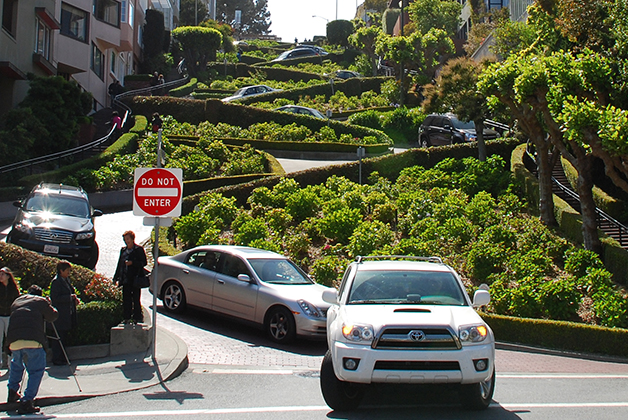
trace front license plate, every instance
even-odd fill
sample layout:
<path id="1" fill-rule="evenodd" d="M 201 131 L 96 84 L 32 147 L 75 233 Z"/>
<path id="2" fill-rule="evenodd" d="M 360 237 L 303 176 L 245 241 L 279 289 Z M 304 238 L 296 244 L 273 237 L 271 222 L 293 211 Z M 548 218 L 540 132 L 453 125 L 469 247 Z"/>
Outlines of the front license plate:
<path id="1" fill-rule="evenodd" d="M 58 254 L 59 252 L 59 246 L 49 245 L 44 245 L 44 247 L 43 252 L 53 254 Z"/>

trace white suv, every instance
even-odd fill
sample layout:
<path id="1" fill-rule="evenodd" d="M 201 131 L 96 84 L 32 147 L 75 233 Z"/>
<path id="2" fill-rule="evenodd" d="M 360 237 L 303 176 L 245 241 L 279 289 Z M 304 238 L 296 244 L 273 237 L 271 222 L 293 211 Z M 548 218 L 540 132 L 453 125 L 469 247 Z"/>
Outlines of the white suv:
<path id="1" fill-rule="evenodd" d="M 327 315 L 327 330 L 328 350 L 323 360 L 320 375 L 321 390 L 326 403 L 334 410 L 349 410 L 358 407 L 367 383 L 446 384 L 460 384 L 461 404 L 470 409 L 483 409 L 488 407 L 493 396 L 495 380 L 494 356 L 495 352 L 494 337 L 491 330 L 473 308 L 489 304 L 490 294 L 484 285 L 477 290 L 472 303 L 457 273 L 437 257 L 378 256 L 374 257 L 358 257 L 346 270 L 339 291 L 333 289 L 323 292 L 323 299 L 332 304 Z"/>

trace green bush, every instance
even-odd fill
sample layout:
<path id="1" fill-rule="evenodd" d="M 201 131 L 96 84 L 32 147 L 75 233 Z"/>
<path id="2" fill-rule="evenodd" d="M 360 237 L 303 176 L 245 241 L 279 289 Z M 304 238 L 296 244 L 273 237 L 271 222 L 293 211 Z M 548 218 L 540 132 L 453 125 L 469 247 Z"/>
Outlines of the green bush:
<path id="1" fill-rule="evenodd" d="M 314 278 L 317 283 L 332 287 L 338 287 L 342 276 L 347 265 L 347 260 L 335 255 L 328 255 L 316 260 L 314 263 L 313 262 L 309 275 Z"/>
<path id="2" fill-rule="evenodd" d="M 110 334 L 111 328 L 119 324 L 123 317 L 122 303 L 118 301 L 100 302 L 102 301 L 96 301 L 79 305 L 77 309 L 78 329 L 69 336 L 69 342 L 63 344 L 70 345 L 85 345 L 104 344 L 110 342 Z"/>
<path id="3" fill-rule="evenodd" d="M 358 125 L 374 129 L 381 130 L 383 129 L 382 123 L 382 119 L 379 112 L 372 110 L 365 111 L 353 114 L 348 118 L 347 122 L 350 124 Z"/>

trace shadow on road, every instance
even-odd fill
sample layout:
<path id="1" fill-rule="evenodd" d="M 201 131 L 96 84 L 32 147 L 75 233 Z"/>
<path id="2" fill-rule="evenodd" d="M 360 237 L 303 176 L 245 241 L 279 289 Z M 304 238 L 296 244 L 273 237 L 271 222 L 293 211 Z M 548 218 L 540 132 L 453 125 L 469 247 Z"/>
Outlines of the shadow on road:
<path id="1" fill-rule="evenodd" d="M 310 340 L 299 338 L 291 344 L 278 344 L 270 340 L 265 334 L 260 327 L 253 323 L 245 321 L 239 321 L 223 315 L 208 311 L 201 310 L 193 308 L 189 308 L 182 314 L 174 314 L 165 310 L 160 304 L 157 308 L 158 313 L 162 315 L 203 330 L 247 343 L 251 347 L 265 347 L 277 349 L 291 353 L 306 356 L 323 356 L 328 348 L 325 339 L 317 340 Z"/>
<path id="2" fill-rule="evenodd" d="M 458 420 L 462 419 L 503 420 L 517 420 L 522 419 L 514 412 L 508 411 L 494 401 L 487 410 L 479 411 L 469 411 L 462 408 L 459 403 L 457 385 L 400 385 L 376 384 L 368 387 L 362 403 L 356 411 L 348 412 L 330 411 L 326 416 L 331 419 L 344 419 L 348 420 L 371 419 L 418 419 L 425 420 L 436 419 L 440 420 L 453 419 Z"/>

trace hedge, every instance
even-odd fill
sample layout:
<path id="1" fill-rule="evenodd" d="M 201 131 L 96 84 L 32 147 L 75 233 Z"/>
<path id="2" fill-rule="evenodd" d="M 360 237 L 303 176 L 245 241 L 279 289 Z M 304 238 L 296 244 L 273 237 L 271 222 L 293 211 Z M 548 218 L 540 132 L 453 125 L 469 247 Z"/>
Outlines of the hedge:
<path id="1" fill-rule="evenodd" d="M 405 152 L 396 154 L 362 160 L 362 173 L 366 176 L 375 171 L 382 176 L 392 180 L 396 179 L 402 169 L 416 165 L 428 168 L 448 157 L 459 159 L 478 155 L 477 144 L 459 144 L 457 145 L 446 146 L 424 149 L 411 149 Z M 293 178 L 302 186 L 322 184 L 333 175 L 345 177 L 354 182 L 358 182 L 358 162 L 351 162 L 345 164 L 314 168 L 304 171 L 286 174 L 285 177 Z M 248 197 L 255 188 L 264 186 L 271 188 L 281 180 L 282 176 L 271 176 L 244 184 L 220 188 L 214 191 L 229 197 L 235 197 L 239 206 L 246 206 Z M 491 155 L 495 154 L 500 156 L 508 163 L 513 150 L 520 142 L 512 139 L 503 140 L 487 141 L 487 153 Z M 184 197 L 182 204 L 182 215 L 189 214 L 198 203 L 203 193 Z"/>
<path id="2" fill-rule="evenodd" d="M 387 77 L 366 77 L 364 78 L 352 78 L 342 81 L 338 81 L 334 82 L 333 87 L 328 83 L 283 91 L 277 91 L 251 97 L 247 97 L 239 100 L 237 102 L 245 105 L 257 102 L 272 102 L 276 99 L 281 98 L 290 100 L 297 103 L 301 97 L 309 96 L 312 98 L 319 95 L 324 95 L 327 101 L 334 93 L 339 91 L 344 93 L 347 97 L 356 96 L 360 96 L 363 92 L 372 91 L 377 93 L 381 93 L 381 87 L 382 83 L 393 78 Z"/>
<path id="3" fill-rule="evenodd" d="M 613 274 L 613 279 L 616 283 L 628 286 L 628 272 L 626 268 L 628 261 L 628 250 L 623 249 L 617 241 L 607 236 L 599 230 L 603 251 L 602 259 L 606 268 Z M 539 187 L 537 178 L 527 170 L 523 161 L 526 145 L 520 145 L 512 152 L 511 167 L 513 175 L 518 181 L 529 204 L 528 208 L 538 214 L 539 204 Z M 564 201 L 555 195 L 553 196 L 555 217 L 564 235 L 571 240 L 578 243 L 582 243 L 582 220 L 580 214 Z"/>
<path id="4" fill-rule="evenodd" d="M 504 342 L 528 345 L 552 349 L 626 357 L 628 353 L 628 330 L 624 329 L 603 327 L 571 322 L 524 318 L 482 313 L 482 317 L 492 329 L 497 340 Z"/>
<path id="5" fill-rule="evenodd" d="M 87 303 L 81 304 L 77 307 L 78 327 L 71 337 L 67 344 L 73 345 L 96 344 L 107 343 L 110 339 L 110 328 L 118 324 L 123 319 L 121 300 L 97 301 L 87 302 L 85 291 L 88 286 L 94 279 L 98 279 L 99 275 L 90 270 L 78 265 L 74 264 L 70 277 L 72 283 L 76 289 L 79 298 Z M 43 255 L 27 250 L 16 245 L 0 242 L 0 266 L 8 266 L 13 270 L 14 274 L 19 280 L 18 285 L 22 291 L 26 291 L 31 284 L 36 284 L 45 290 L 49 289 L 52 280 L 56 274 L 56 265 L 59 259 Z"/>
<path id="6" fill-rule="evenodd" d="M 388 144 L 375 144 L 363 145 L 355 143 L 337 143 L 315 142 L 282 141 L 238 138 L 229 138 L 221 137 L 217 139 L 227 145 L 240 146 L 249 144 L 258 150 L 276 150 L 325 153 L 325 152 L 346 153 L 356 153 L 358 147 L 365 148 L 367 155 L 378 155 L 388 152 L 390 147 Z M 198 140 L 199 136 L 168 135 L 169 140 L 175 144 L 179 141 L 188 143 L 193 146 Z"/>
<path id="7" fill-rule="evenodd" d="M 282 125 L 287 125 L 295 122 L 306 127 L 315 132 L 328 125 L 333 128 L 338 137 L 342 134 L 349 134 L 355 137 L 375 136 L 381 144 L 393 144 L 392 140 L 383 132 L 355 125 L 351 125 L 336 121 L 323 120 L 301 115 L 249 107 L 231 103 L 224 103 L 218 100 L 208 100 L 204 101 L 198 100 L 156 96 L 157 97 L 136 97 L 128 100 L 129 105 L 135 114 L 150 115 L 154 112 L 158 112 L 162 115 L 172 115 L 178 122 L 187 122 L 191 124 L 198 124 L 203 121 L 208 121 L 214 124 L 221 122 L 232 125 L 247 127 L 254 124 L 272 121 Z"/>
<path id="8" fill-rule="evenodd" d="M 221 75 L 232 76 L 233 78 L 248 77 L 257 73 L 262 72 L 266 74 L 266 78 L 270 80 L 274 80 L 282 82 L 295 81 L 302 81 L 306 82 L 312 80 L 318 80 L 325 79 L 320 75 L 315 73 L 311 73 L 295 69 L 291 69 L 278 67 L 262 66 L 251 66 L 244 63 L 232 64 L 212 63 L 207 66 L 208 70 L 216 72 Z"/>
<path id="9" fill-rule="evenodd" d="M 186 96 L 191 94 L 197 86 L 197 82 L 198 82 L 196 78 L 191 78 L 185 85 L 172 89 L 168 92 L 169 96 L 180 97 Z"/>

